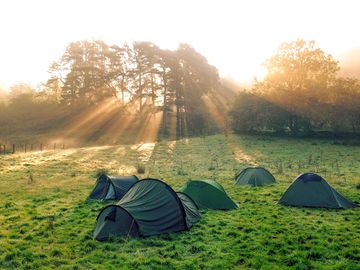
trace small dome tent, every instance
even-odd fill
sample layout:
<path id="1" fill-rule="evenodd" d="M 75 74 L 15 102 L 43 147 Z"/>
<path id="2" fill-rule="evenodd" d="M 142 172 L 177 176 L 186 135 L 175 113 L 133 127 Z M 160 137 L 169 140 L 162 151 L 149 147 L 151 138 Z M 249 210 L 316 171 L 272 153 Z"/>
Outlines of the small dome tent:
<path id="1" fill-rule="evenodd" d="M 259 186 L 263 186 L 272 184 L 276 182 L 276 181 L 273 175 L 267 170 L 261 167 L 248 167 L 239 173 L 235 178 L 235 181 L 236 179 L 235 185 L 244 185 Z"/>
<path id="2" fill-rule="evenodd" d="M 134 175 L 130 176 L 110 176 L 103 173 L 97 180 L 96 184 L 89 196 L 90 199 L 107 200 L 117 200 L 122 198 L 130 188 L 134 184 L 140 180 Z"/>
<path id="3" fill-rule="evenodd" d="M 298 176 L 289 187 L 278 202 L 280 204 L 291 206 L 320 207 L 318 208 L 349 208 L 356 207 L 356 204 L 349 200 L 339 193 L 334 189 L 320 176 L 314 173 L 305 173 Z"/>
<path id="4" fill-rule="evenodd" d="M 94 233 L 94 239 L 101 241 L 105 240 L 112 236 L 147 236 L 170 232 L 175 232 L 188 229 L 200 219 L 200 215 L 194 202 L 185 194 L 177 194 L 169 185 L 159 180 L 149 178 L 136 182 L 125 195 L 117 204 L 107 206 L 101 210 L 97 218 L 96 227 Z"/>
<path id="5" fill-rule="evenodd" d="M 211 180 L 191 180 L 182 188 L 182 192 L 186 194 L 196 203 L 199 208 L 204 208 L 220 210 L 225 210 L 236 209 L 237 205 L 232 201 L 226 193 L 224 189 L 220 184 L 215 181 Z"/>

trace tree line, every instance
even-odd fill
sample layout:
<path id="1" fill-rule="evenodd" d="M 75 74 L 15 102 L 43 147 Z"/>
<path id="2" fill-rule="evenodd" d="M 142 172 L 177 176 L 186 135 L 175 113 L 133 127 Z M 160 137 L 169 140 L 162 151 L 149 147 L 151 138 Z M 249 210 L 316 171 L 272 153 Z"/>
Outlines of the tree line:
<path id="1" fill-rule="evenodd" d="M 144 107 L 160 107 L 163 111 L 163 131 L 167 130 L 167 117 L 172 105 L 176 107 L 178 127 L 186 126 L 186 130 L 179 128 L 179 132 L 189 132 L 195 135 L 202 132 L 202 126 L 209 121 L 204 113 L 204 105 L 200 97 L 207 93 L 219 90 L 220 86 L 217 68 L 208 64 L 207 59 L 190 46 L 186 44 L 180 44 L 176 51 L 164 50 L 150 42 L 134 42 L 131 46 L 125 43 L 123 46 L 109 45 L 102 41 L 95 41 L 82 41 L 69 44 L 60 60 L 53 63 L 50 69 L 52 75 L 45 85 L 45 92 L 51 93 L 54 99 L 59 101 L 73 109 L 79 106 L 88 105 L 94 105 L 108 98 L 117 98 L 122 105 L 130 103 L 137 104 L 139 112 L 143 111 Z"/>
<path id="2" fill-rule="evenodd" d="M 11 87 L 10 97 L 7 103 L 0 104 L 0 124 L 4 127 L 11 125 L 21 125 L 21 120 L 30 120 L 37 123 L 30 125 L 39 128 L 36 118 L 45 125 L 52 122 L 55 127 L 65 118 L 70 117 L 89 107 L 94 107 L 109 99 L 117 100 L 119 108 L 131 105 L 139 114 L 146 110 L 158 110 L 163 111 L 163 121 L 162 128 L 165 136 L 167 132 L 168 115 L 172 112 L 176 113 L 176 118 L 179 136 L 198 135 L 215 128 L 214 123 L 207 115 L 206 108 L 201 98 L 205 94 L 218 91 L 221 87 L 217 69 L 209 64 L 206 58 L 188 44 L 180 44 L 176 50 L 165 50 L 150 42 L 136 42 L 120 46 L 116 45 L 109 45 L 100 40 L 86 40 L 69 43 L 60 59 L 52 63 L 49 69 L 50 78 L 37 89 L 33 89 L 25 84 L 17 84 Z"/>
<path id="3" fill-rule="evenodd" d="M 355 78 L 344 78 L 338 76 L 339 64 L 332 56 L 317 48 L 314 41 L 307 42 L 301 39 L 292 42 L 281 44 L 277 52 L 270 58 L 264 64 L 268 71 L 266 76 L 263 80 L 255 82 L 252 88 L 241 92 L 235 101 L 230 112 L 232 127 L 235 132 L 251 132 L 268 131 L 280 134 L 301 135 L 311 136 L 316 132 L 325 131 L 337 134 L 342 133 L 360 133 L 360 81 Z"/>
<path id="4" fill-rule="evenodd" d="M 221 107 L 224 99 L 232 101 L 232 95 L 228 90 L 229 86 L 221 82 L 216 68 L 208 63 L 207 59 L 187 44 L 180 44 L 176 50 L 165 50 L 150 42 L 135 42 L 131 44 L 109 45 L 100 40 L 86 40 L 69 43 L 60 59 L 52 63 L 49 69 L 50 75 L 48 80 L 35 89 L 26 84 L 19 83 L 12 86 L 8 95 L 0 89 L 0 137 L 10 134 L 20 134 L 30 131 L 37 134 L 43 134 L 61 128 L 66 121 L 83 112 L 87 112 L 91 108 L 95 109 L 108 100 L 115 100 L 120 112 L 124 108 L 129 108 L 139 115 L 162 111 L 161 133 L 167 137 L 170 118 L 175 115 L 177 137 L 204 135 L 220 131 L 219 124 L 215 122 L 204 101 L 204 96 L 211 96 L 218 112 L 225 111 L 225 106 Z M 358 134 L 360 130 L 360 83 L 358 79 L 338 77 L 339 63 L 330 55 L 318 48 L 313 41 L 296 40 L 292 42 L 281 44 L 277 52 L 264 63 L 268 72 L 264 79 L 255 81 L 252 88 L 240 91 L 238 97 L 233 101 L 229 115 L 231 126 L 234 132 L 273 132 L 278 134 L 303 135 L 310 136 L 319 131 L 330 131 L 336 133 L 350 132 Z"/>

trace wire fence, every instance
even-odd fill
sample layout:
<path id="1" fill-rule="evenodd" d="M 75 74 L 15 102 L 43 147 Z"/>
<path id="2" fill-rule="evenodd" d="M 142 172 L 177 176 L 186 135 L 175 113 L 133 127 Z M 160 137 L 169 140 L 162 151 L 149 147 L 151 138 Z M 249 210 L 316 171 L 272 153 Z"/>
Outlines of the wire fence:
<path id="1" fill-rule="evenodd" d="M 65 144 L 63 143 L 59 144 L 59 143 L 50 144 L 46 143 L 26 144 L 25 143 L 21 144 L 17 144 L 13 143 L 14 144 L 8 144 L 0 143 L 0 155 L 12 154 L 19 153 L 25 153 L 39 151 L 58 150 L 65 149 Z"/>

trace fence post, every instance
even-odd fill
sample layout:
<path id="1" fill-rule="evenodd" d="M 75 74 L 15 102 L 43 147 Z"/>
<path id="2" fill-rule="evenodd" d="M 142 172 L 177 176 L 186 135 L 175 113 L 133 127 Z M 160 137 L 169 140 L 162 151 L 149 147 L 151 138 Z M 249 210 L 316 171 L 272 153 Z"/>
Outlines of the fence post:
<path id="1" fill-rule="evenodd" d="M 40 151 L 44 150 L 43 149 L 43 144 L 41 142 L 40 147 Z"/>
<path id="2" fill-rule="evenodd" d="M 25 154 L 27 151 L 27 144 L 25 144 L 24 148 Z"/>
<path id="3" fill-rule="evenodd" d="M 6 145 L 4 143 L 3 147 L 4 145 L 4 156 L 6 153 Z"/>
<path id="4" fill-rule="evenodd" d="M 13 145 L 13 149 L 12 153 L 15 154 L 15 149 L 16 151 L 15 147 L 16 147 L 14 143 Z"/>

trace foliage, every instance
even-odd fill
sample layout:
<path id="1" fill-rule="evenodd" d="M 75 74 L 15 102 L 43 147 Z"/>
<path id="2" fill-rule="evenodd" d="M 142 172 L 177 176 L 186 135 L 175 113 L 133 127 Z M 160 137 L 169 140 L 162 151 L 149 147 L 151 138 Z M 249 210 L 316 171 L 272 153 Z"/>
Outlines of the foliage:
<path id="1" fill-rule="evenodd" d="M 181 101 L 186 102 L 195 99 L 199 100 L 203 93 L 219 88 L 219 78 L 216 68 L 209 65 L 205 58 L 188 45 L 182 43 L 176 51 L 163 50 L 151 42 L 135 42 L 130 46 L 126 44 L 122 47 L 116 45 L 110 46 L 101 41 L 82 41 L 70 43 L 60 60 L 52 65 L 53 78 L 58 78 L 61 82 L 62 102 L 68 105 L 75 106 L 79 103 L 95 104 L 110 97 L 121 97 L 122 102 L 138 102 L 140 113 L 145 105 L 157 106 L 161 104 L 164 109 L 164 117 L 168 116 L 166 110 L 171 103 L 181 106 Z"/>
<path id="2" fill-rule="evenodd" d="M 123 46 L 109 45 L 100 40 L 85 40 L 70 43 L 59 60 L 54 62 L 50 68 L 50 78 L 36 90 L 25 84 L 13 85 L 8 104 L 0 104 L 0 111 L 6 111 L 0 117 L 0 122 L 4 127 L 0 134 L 0 138 L 16 130 L 21 133 L 18 126 L 27 126 L 31 124 L 34 128 L 48 132 L 49 125 L 54 129 L 60 129 L 72 118 L 84 113 L 90 108 L 102 107 L 109 103 L 115 103 L 119 113 L 128 105 L 140 115 L 146 111 L 157 111 L 162 110 L 162 125 L 161 132 L 164 138 L 168 136 L 169 130 L 168 126 L 172 114 L 176 115 L 177 128 L 179 137 L 194 135 L 213 133 L 216 125 L 210 118 L 202 99 L 204 95 L 211 92 L 220 95 L 222 90 L 217 69 L 209 64 L 204 56 L 187 44 L 181 44 L 178 49 L 173 51 L 160 49 L 157 45 L 150 42 L 135 42 L 131 45 L 125 44 Z"/>
<path id="3" fill-rule="evenodd" d="M 233 120 L 232 122 L 233 130 L 236 132 L 252 132 L 258 130 L 273 130 L 280 134 L 284 132 L 284 129 L 287 117 L 287 112 L 283 109 L 277 106 L 272 103 L 265 100 L 250 92 L 241 92 L 236 99 L 230 112 L 230 116 Z"/>
<path id="4" fill-rule="evenodd" d="M 5 139 L 16 136 L 24 137 L 26 133 L 31 133 L 35 134 L 48 132 L 54 125 L 58 125 L 61 120 L 66 114 L 58 104 L 44 97 L 42 93 L 36 92 L 30 85 L 24 84 L 17 84 L 10 88 L 11 91 L 8 95 L 8 101 L 5 105 L 0 103 L 0 135 L 1 139 Z"/>
<path id="5" fill-rule="evenodd" d="M 231 113 L 234 130 L 238 132 L 242 130 L 250 131 L 267 129 L 277 131 L 284 131 L 296 135 L 302 134 L 309 135 L 316 130 L 331 130 L 337 132 L 360 132 L 360 84 L 358 80 L 349 78 L 337 78 L 338 64 L 334 59 L 315 46 L 314 41 L 306 42 L 301 40 L 288 43 L 283 43 L 279 48 L 276 54 L 266 61 L 265 65 L 268 71 L 267 75 L 263 81 L 257 81 L 249 93 L 240 94 L 234 105 Z"/>

